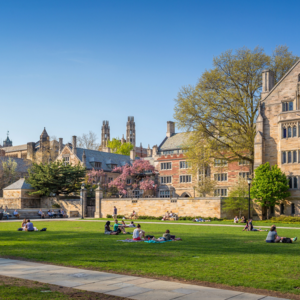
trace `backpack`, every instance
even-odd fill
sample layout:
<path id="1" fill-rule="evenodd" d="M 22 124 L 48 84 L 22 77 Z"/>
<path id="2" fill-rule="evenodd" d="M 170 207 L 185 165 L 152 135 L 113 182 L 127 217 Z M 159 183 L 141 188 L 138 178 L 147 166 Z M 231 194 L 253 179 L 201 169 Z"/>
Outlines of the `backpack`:
<path id="1" fill-rule="evenodd" d="M 282 241 L 282 243 L 292 243 L 291 239 L 289 238 L 283 238 Z"/>
<path id="2" fill-rule="evenodd" d="M 17 231 L 23 231 L 23 228 L 18 228 Z"/>
<path id="3" fill-rule="evenodd" d="M 44 228 L 39 231 L 46 231 L 47 229 L 48 228 Z"/>

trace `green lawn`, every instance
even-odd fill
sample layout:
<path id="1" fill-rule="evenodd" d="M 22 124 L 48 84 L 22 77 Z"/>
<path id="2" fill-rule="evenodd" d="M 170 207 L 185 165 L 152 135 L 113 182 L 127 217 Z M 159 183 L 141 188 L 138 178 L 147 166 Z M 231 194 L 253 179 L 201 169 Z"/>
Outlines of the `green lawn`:
<path id="1" fill-rule="evenodd" d="M 134 243 L 125 243 L 116 241 L 130 237 L 129 235 L 111 236 L 103 235 L 104 223 L 99 222 L 65 221 L 55 222 L 36 222 L 37 228 L 48 227 L 46 232 L 17 232 L 18 223 L 0 223 L 0 256 L 8 256 L 21 257 L 58 264 L 116 272 L 121 272 L 139 275 L 162 276 L 167 276 L 180 279 L 206 281 L 235 286 L 251 287 L 300 294 L 300 290 L 295 288 L 300 286 L 300 241 L 293 244 L 268 244 L 264 242 L 267 232 L 244 232 L 237 227 L 201 226 L 190 226 L 174 225 L 168 226 L 167 222 L 160 225 L 152 224 L 143 224 L 142 228 L 148 233 L 159 237 L 166 229 L 170 229 L 172 234 L 182 238 L 183 242 L 171 242 L 162 244 Z M 279 235 L 293 237 L 300 233 L 299 230 L 288 229 L 279 231 Z"/>
<path id="2" fill-rule="evenodd" d="M 136 220 L 133 220 L 135 223 L 144 222 L 148 222 L 169 223 L 179 223 L 202 224 L 209 224 L 226 225 L 243 226 L 246 224 L 240 223 L 235 223 L 231 220 L 218 221 L 204 222 L 199 222 L 201 223 L 191 221 L 189 220 L 167 221 L 163 221 L 154 219 L 140 219 Z M 300 228 L 300 223 L 288 223 L 276 222 L 268 220 L 263 220 L 265 221 L 253 221 L 254 226 L 255 228 L 259 228 L 259 226 L 267 226 L 271 227 L 272 224 L 276 224 L 277 227 L 291 227 Z M 91 219 L 87 218 L 86 220 L 108 220 L 112 222 L 115 221 L 111 218 L 103 218 Z M 128 219 L 124 221 L 129 224 L 132 221 Z M 119 218 L 120 222 L 121 218 Z"/>

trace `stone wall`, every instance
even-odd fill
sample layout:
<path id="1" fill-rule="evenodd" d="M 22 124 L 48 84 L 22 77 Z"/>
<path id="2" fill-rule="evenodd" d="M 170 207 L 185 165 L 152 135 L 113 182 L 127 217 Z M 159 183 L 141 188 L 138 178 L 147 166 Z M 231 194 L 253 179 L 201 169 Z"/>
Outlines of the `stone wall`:
<path id="1" fill-rule="evenodd" d="M 74 212 L 78 212 L 78 215 L 81 216 L 81 208 L 80 199 L 61 199 L 54 197 L 42 197 L 41 200 L 41 207 L 51 209 L 53 204 L 58 204 L 66 211 L 69 216 L 71 211 L 74 216 Z"/>
<path id="2" fill-rule="evenodd" d="M 223 217 L 221 211 L 221 206 L 222 198 L 218 197 L 208 197 L 206 198 L 175 198 L 171 199 L 167 198 L 141 198 L 137 199 L 119 198 L 114 198 L 102 199 L 101 204 L 101 209 L 102 217 L 106 217 L 107 214 L 112 215 L 114 206 L 117 207 L 119 215 L 129 215 L 134 210 L 140 215 L 154 216 L 157 217 L 164 215 L 168 210 L 181 216 L 190 216 L 215 217 L 219 218 Z"/>
<path id="3" fill-rule="evenodd" d="M 2 205 L 5 209 L 6 206 L 8 209 L 15 209 L 32 208 L 36 208 L 40 207 L 40 199 L 36 198 L 27 198 L 18 197 L 14 198 L 0 198 L 0 208 Z"/>

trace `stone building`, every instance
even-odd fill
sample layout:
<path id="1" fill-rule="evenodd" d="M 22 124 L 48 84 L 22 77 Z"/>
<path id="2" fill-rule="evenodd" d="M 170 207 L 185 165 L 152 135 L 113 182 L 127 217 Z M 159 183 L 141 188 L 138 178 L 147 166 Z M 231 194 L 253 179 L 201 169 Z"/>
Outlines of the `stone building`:
<path id="1" fill-rule="evenodd" d="M 31 160 L 31 161 L 36 159 L 40 161 L 44 161 L 49 159 L 50 156 L 53 161 L 57 157 L 58 153 L 58 142 L 54 140 L 50 141 L 49 136 L 45 128 L 44 129 L 37 142 L 30 142 L 26 144 L 21 145 L 13 146 L 12 145 L 12 141 L 10 141 L 8 136 L 4 143 L 4 147 L 0 149 L 5 151 L 5 156 L 26 159 Z M 10 144 L 11 146 L 5 146 Z"/>
<path id="2" fill-rule="evenodd" d="M 190 166 L 187 161 L 184 148 L 188 142 L 189 138 L 189 133 L 175 133 L 175 122 L 167 121 L 167 132 L 166 136 L 159 146 L 154 146 L 152 150 L 148 146 L 148 157 L 146 159 L 152 163 L 159 172 L 159 187 L 158 196 L 163 198 L 166 197 L 200 197 L 196 189 L 201 173 L 196 175 L 192 174 Z M 215 160 L 214 165 L 209 166 L 206 172 L 205 176 L 209 176 L 215 181 L 216 185 L 213 192 L 206 196 L 223 197 L 228 196 L 229 189 L 238 181 L 239 177 L 248 178 L 250 175 L 250 167 L 246 161 L 239 161 L 227 163 L 225 161 L 221 164 L 220 160 Z"/>
<path id="3" fill-rule="evenodd" d="M 129 142 L 133 145 L 135 150 L 136 156 L 141 157 L 146 157 L 147 155 L 147 148 L 143 148 L 141 142 L 139 147 L 136 146 L 136 130 L 134 118 L 133 116 L 129 116 L 126 125 L 126 140 L 123 133 L 121 140 L 122 143 Z M 101 128 L 101 144 L 99 148 L 99 150 L 106 152 L 111 150 L 107 150 L 107 144 L 110 139 L 110 130 L 109 121 L 105 120 Z"/>
<path id="4" fill-rule="evenodd" d="M 270 211 L 272 215 L 278 215 L 282 214 L 289 215 L 300 215 L 300 59 L 283 77 L 275 86 L 274 83 L 274 74 L 272 70 L 264 70 L 262 74 L 262 89 L 260 107 L 260 111 L 256 123 L 255 150 L 255 158 L 254 167 L 256 168 L 260 165 L 268 162 L 272 165 L 278 165 L 281 169 L 289 178 L 291 197 Z M 264 209 L 262 212 L 264 218 L 267 215 Z"/>
<path id="5" fill-rule="evenodd" d="M 131 164 L 130 156 L 128 156 L 95 150 L 86 149 L 77 147 L 77 137 L 73 135 L 72 140 L 72 144 L 63 145 L 63 140 L 61 137 L 59 140 L 59 153 L 56 159 L 63 161 L 67 164 L 75 165 L 80 164 L 86 167 L 87 170 L 91 170 L 93 169 L 98 170 L 102 170 L 106 173 L 105 179 L 107 184 L 120 175 L 119 174 L 111 171 L 116 167 L 120 167 L 127 164 Z"/>

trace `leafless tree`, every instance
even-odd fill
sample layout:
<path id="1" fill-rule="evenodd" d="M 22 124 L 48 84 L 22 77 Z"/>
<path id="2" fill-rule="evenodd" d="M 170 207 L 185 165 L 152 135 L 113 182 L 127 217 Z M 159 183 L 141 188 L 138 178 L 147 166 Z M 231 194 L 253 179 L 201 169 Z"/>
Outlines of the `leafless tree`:
<path id="1" fill-rule="evenodd" d="M 82 136 L 78 137 L 78 145 L 80 148 L 84 148 L 94 150 L 98 150 L 98 149 L 100 145 L 101 144 L 97 143 L 97 136 L 94 132 L 90 131 L 89 132 L 88 134 L 82 134 Z"/>

